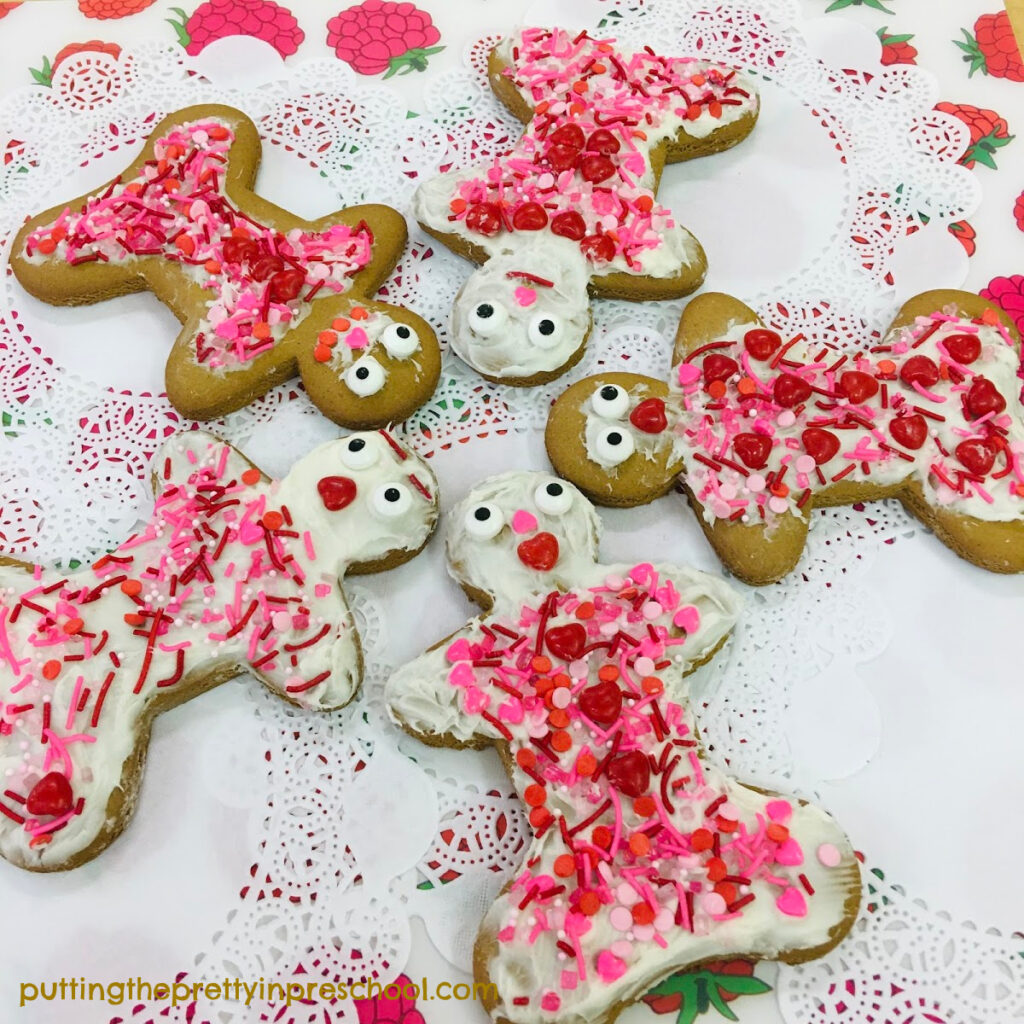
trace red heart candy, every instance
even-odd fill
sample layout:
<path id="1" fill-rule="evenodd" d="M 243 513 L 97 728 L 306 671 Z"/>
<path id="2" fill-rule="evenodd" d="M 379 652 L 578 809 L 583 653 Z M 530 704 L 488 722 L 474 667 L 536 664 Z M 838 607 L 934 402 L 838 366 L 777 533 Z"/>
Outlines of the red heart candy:
<path id="1" fill-rule="evenodd" d="M 902 416 L 892 420 L 889 427 L 891 435 L 895 441 L 907 449 L 914 450 L 920 449 L 926 441 L 928 434 L 927 424 L 923 416 L 915 413 L 908 416 Z"/>
<path id="2" fill-rule="evenodd" d="M 578 703 L 581 712 L 593 721 L 601 725 L 609 725 L 617 721 L 621 713 L 623 700 L 621 691 L 615 683 L 610 681 L 603 681 L 585 689 L 579 694 Z"/>
<path id="3" fill-rule="evenodd" d="M 577 241 L 582 240 L 586 233 L 586 226 L 582 216 L 574 211 L 566 211 L 556 215 L 551 221 L 551 233 Z"/>
<path id="4" fill-rule="evenodd" d="M 566 123 L 548 135 L 548 141 L 553 144 L 565 146 L 579 150 L 583 148 L 585 137 L 583 130 L 577 123 Z"/>
<path id="5" fill-rule="evenodd" d="M 838 389 L 852 404 L 862 404 L 879 392 L 879 385 L 876 379 L 869 374 L 855 370 L 842 373 L 838 382 Z"/>
<path id="6" fill-rule="evenodd" d="M 496 235 L 502 228 L 503 224 L 499 209 L 495 204 L 487 202 L 475 203 L 469 208 L 465 220 L 466 228 L 486 236 Z"/>
<path id="7" fill-rule="evenodd" d="M 316 486 L 325 507 L 332 512 L 345 508 L 353 501 L 357 493 L 357 487 L 355 481 L 348 477 L 336 476 L 329 476 L 320 479 Z"/>
<path id="8" fill-rule="evenodd" d="M 284 261 L 279 257 L 274 255 L 266 254 L 261 256 L 251 263 L 250 270 L 250 276 L 257 281 L 265 281 L 284 269 Z"/>
<path id="9" fill-rule="evenodd" d="M 549 571 L 557 563 L 559 552 L 559 547 L 557 538 L 549 532 L 541 532 L 531 538 L 520 543 L 517 548 L 518 557 L 527 567 L 542 571 Z"/>
<path id="10" fill-rule="evenodd" d="M 974 379 L 966 397 L 966 406 L 973 419 L 990 413 L 997 414 L 1006 409 L 1006 400 L 999 392 L 994 384 L 987 378 L 979 376 Z"/>
<path id="11" fill-rule="evenodd" d="M 546 155 L 549 165 L 554 172 L 559 174 L 563 172 L 574 168 L 579 158 L 579 150 L 568 146 L 554 145 L 549 148 Z"/>
<path id="12" fill-rule="evenodd" d="M 73 795 L 70 783 L 64 775 L 58 772 L 50 772 L 35 784 L 29 794 L 25 805 L 28 812 L 33 815 L 58 817 L 70 811 L 73 805 Z"/>
<path id="13" fill-rule="evenodd" d="M 766 360 L 781 346 L 781 338 L 778 333 L 769 329 L 756 328 L 747 332 L 744 337 L 744 344 L 750 355 L 759 360 Z"/>
<path id="14" fill-rule="evenodd" d="M 577 660 L 586 645 L 587 636 L 585 627 L 578 623 L 570 623 L 560 626 L 553 627 L 545 632 L 545 643 L 549 652 L 556 657 L 566 662 Z"/>
<path id="15" fill-rule="evenodd" d="M 548 214 L 540 204 L 533 202 L 528 202 L 519 207 L 515 212 L 512 219 L 513 227 L 518 230 L 542 230 L 548 222 Z"/>
<path id="16" fill-rule="evenodd" d="M 605 155 L 595 154 L 585 156 L 581 163 L 581 175 L 587 181 L 595 184 L 612 177 L 615 173 L 615 164 Z"/>
<path id="17" fill-rule="evenodd" d="M 607 234 L 595 234 L 586 237 L 581 241 L 580 246 L 582 252 L 590 261 L 596 263 L 609 262 L 614 258 L 616 253 L 614 241 Z"/>
<path id="18" fill-rule="evenodd" d="M 763 468 L 766 464 L 772 448 L 772 442 L 769 437 L 751 432 L 738 433 L 733 441 L 733 447 L 738 457 L 748 468 L 755 469 Z"/>
<path id="19" fill-rule="evenodd" d="M 702 367 L 705 383 L 711 383 L 718 380 L 726 381 L 739 371 L 739 364 L 733 358 L 717 353 L 712 353 L 704 357 Z"/>
<path id="20" fill-rule="evenodd" d="M 222 252 L 224 261 L 231 263 L 242 263 L 257 258 L 260 251 L 258 244 L 251 239 L 230 237 L 224 241 Z"/>
<path id="21" fill-rule="evenodd" d="M 841 447 L 840 442 L 836 435 L 825 429 L 817 427 L 809 427 L 803 431 L 801 437 L 805 451 L 812 457 L 817 465 L 822 465 L 834 457 Z"/>
<path id="22" fill-rule="evenodd" d="M 783 373 L 778 376 L 774 383 L 773 395 L 776 403 L 784 408 L 791 408 L 804 402 L 810 397 L 812 390 L 809 384 L 801 378 L 793 374 Z"/>
<path id="23" fill-rule="evenodd" d="M 633 798 L 638 798 L 647 792 L 650 780 L 650 766 L 646 755 L 637 750 L 617 755 L 608 762 L 606 773 L 613 786 L 623 794 Z"/>
<path id="24" fill-rule="evenodd" d="M 985 476 L 993 467 L 997 452 L 986 440 L 974 439 L 961 442 L 955 449 L 955 453 L 960 462 L 973 474 L 979 476 Z"/>
<path id="25" fill-rule="evenodd" d="M 288 269 L 274 274 L 270 280 L 270 297 L 273 302 L 287 302 L 297 297 L 300 293 L 305 282 L 305 275 L 303 271 L 296 269 Z"/>
<path id="26" fill-rule="evenodd" d="M 621 147 L 619 141 L 608 129 L 597 129 L 587 138 L 586 150 L 606 155 L 611 155 L 617 153 Z"/>
<path id="27" fill-rule="evenodd" d="M 931 387 L 939 380 L 940 374 L 939 369 L 935 362 L 929 357 L 921 355 L 916 355 L 907 360 L 900 369 L 900 378 L 907 386 L 912 386 L 915 382 L 926 389 Z"/>
<path id="28" fill-rule="evenodd" d="M 651 434 L 657 434 L 664 430 L 667 426 L 666 408 L 663 400 L 659 398 L 650 398 L 639 403 L 629 416 L 630 422 L 640 431 Z"/>
<path id="29" fill-rule="evenodd" d="M 981 351 L 981 343 L 978 335 L 968 334 L 956 334 L 943 339 L 943 344 L 950 357 L 958 363 L 965 365 L 972 363 L 979 358 Z"/>

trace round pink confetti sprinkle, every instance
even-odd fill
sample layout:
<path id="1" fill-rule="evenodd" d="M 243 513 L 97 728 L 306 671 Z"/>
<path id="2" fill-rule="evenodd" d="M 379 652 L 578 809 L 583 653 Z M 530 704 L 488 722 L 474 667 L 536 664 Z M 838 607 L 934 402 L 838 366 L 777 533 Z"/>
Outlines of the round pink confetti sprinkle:
<path id="1" fill-rule="evenodd" d="M 718 811 L 718 815 L 723 818 L 730 821 L 738 820 L 740 815 L 739 810 L 736 806 L 730 802 L 726 802 L 719 807 Z"/>
<path id="2" fill-rule="evenodd" d="M 671 910 L 667 908 L 662 908 L 658 913 L 654 922 L 654 926 L 660 933 L 667 933 L 673 930 L 675 926 L 674 916 Z"/>
<path id="3" fill-rule="evenodd" d="M 656 601 L 647 601 L 642 607 L 641 611 L 645 619 L 650 620 L 655 619 L 662 614 L 663 610 L 662 605 Z"/>
<path id="4" fill-rule="evenodd" d="M 273 614 L 272 619 L 273 629 L 280 631 L 288 629 L 291 624 L 291 617 L 289 613 L 284 611 L 278 611 Z"/>
<path id="5" fill-rule="evenodd" d="M 587 664 L 584 660 L 578 659 L 569 664 L 569 673 L 572 678 L 579 679 L 587 676 L 588 672 Z"/>
<path id="6" fill-rule="evenodd" d="M 605 585 L 611 590 L 616 591 L 621 590 L 624 585 L 624 581 L 621 576 L 614 574 L 609 574 L 605 579 Z"/>
<path id="7" fill-rule="evenodd" d="M 616 897 L 619 903 L 626 907 L 630 907 L 637 903 L 640 898 L 633 887 L 629 884 L 623 881 L 616 889 Z"/>
<path id="8" fill-rule="evenodd" d="M 774 496 L 769 499 L 768 504 L 770 510 L 778 514 L 783 514 L 787 512 L 789 506 L 786 499 L 778 496 Z"/>
<path id="9" fill-rule="evenodd" d="M 622 906 L 617 906 L 610 912 L 609 919 L 612 927 L 621 932 L 626 932 L 630 930 L 633 924 L 633 919 L 630 910 Z"/>
<path id="10" fill-rule="evenodd" d="M 794 464 L 796 469 L 799 473 L 806 474 L 813 472 L 816 464 L 813 458 L 808 455 L 804 454 L 797 457 Z"/>
<path id="11" fill-rule="evenodd" d="M 839 850 L 834 844 L 828 843 L 824 843 L 819 846 L 817 850 L 817 858 L 822 865 L 829 868 L 835 868 L 842 862 L 842 856 Z"/>
<path id="12" fill-rule="evenodd" d="M 730 501 L 737 497 L 737 489 L 734 484 L 726 482 L 720 485 L 719 492 L 720 496 L 727 501 Z"/>
<path id="13" fill-rule="evenodd" d="M 572 702 L 572 695 L 568 687 L 563 686 L 554 690 L 551 697 L 552 704 L 557 708 L 564 709 Z"/>
<path id="14" fill-rule="evenodd" d="M 642 676 L 650 676 L 655 670 L 655 662 L 649 657 L 643 656 L 636 659 L 634 666 L 637 673 Z"/>
<path id="15" fill-rule="evenodd" d="M 749 491 L 753 493 L 760 493 L 765 489 L 766 483 L 765 477 L 760 474 L 751 474 L 746 481 L 746 486 Z"/>
<path id="16" fill-rule="evenodd" d="M 633 936 L 635 940 L 642 942 L 649 942 L 653 937 L 655 933 L 655 929 L 653 925 L 636 925 L 633 930 Z"/>
<path id="17" fill-rule="evenodd" d="M 726 906 L 724 898 L 718 893 L 711 891 L 703 894 L 701 898 L 701 906 L 705 913 L 709 915 L 719 915 L 725 912 Z"/>
<path id="18" fill-rule="evenodd" d="M 793 425 L 796 421 L 796 414 L 790 409 L 784 409 L 777 416 L 776 421 L 780 427 L 788 427 Z"/>

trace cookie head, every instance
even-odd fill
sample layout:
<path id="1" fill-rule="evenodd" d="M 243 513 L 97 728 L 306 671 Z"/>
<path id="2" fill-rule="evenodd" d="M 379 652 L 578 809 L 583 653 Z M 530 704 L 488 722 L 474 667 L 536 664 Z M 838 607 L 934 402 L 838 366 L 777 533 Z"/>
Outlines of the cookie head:
<path id="1" fill-rule="evenodd" d="M 637 374 L 605 373 L 584 379 L 566 390 L 553 405 L 544 436 L 548 454 L 556 471 L 575 483 L 587 496 L 599 504 L 626 507 L 645 503 L 669 491 L 683 464 L 675 432 L 676 414 L 666 384 Z"/>
<path id="2" fill-rule="evenodd" d="M 457 298 L 453 311 L 451 345 L 456 353 L 486 378 L 509 384 L 536 384 L 555 378 L 579 359 L 591 327 L 586 268 L 579 254 L 558 244 L 565 240 L 554 238 L 494 256 L 470 276 Z"/>
<path id="3" fill-rule="evenodd" d="M 512 472 L 490 478 L 479 485 L 451 512 L 447 539 L 449 563 L 456 578 L 482 604 L 489 605 L 502 598 L 520 599 L 527 595 L 546 593 L 555 588 L 572 586 L 582 569 L 596 561 L 600 524 L 592 506 L 575 486 L 548 473 Z"/>
<path id="4" fill-rule="evenodd" d="M 308 529 L 318 551 L 318 562 L 327 572 L 332 570 L 331 560 L 352 572 L 371 571 L 408 560 L 422 548 L 436 525 L 438 513 L 437 483 L 432 472 L 426 464 L 383 431 L 355 433 L 321 446 L 299 461 L 280 485 L 280 500 L 290 511 L 298 530 Z"/>

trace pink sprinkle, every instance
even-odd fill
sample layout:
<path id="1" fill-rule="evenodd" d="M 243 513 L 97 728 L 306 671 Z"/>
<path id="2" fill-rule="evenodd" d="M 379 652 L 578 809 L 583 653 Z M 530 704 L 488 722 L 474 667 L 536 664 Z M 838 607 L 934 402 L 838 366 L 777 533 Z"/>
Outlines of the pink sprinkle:
<path id="1" fill-rule="evenodd" d="M 536 529 L 539 524 L 535 516 L 527 510 L 521 509 L 514 514 L 511 525 L 514 532 L 518 534 L 523 534 Z"/>
<path id="2" fill-rule="evenodd" d="M 682 629 L 688 634 L 693 634 L 699 629 L 700 623 L 700 614 L 698 609 L 693 605 L 689 605 L 681 608 L 674 614 L 673 621 L 674 625 Z"/>
<path id="3" fill-rule="evenodd" d="M 369 343 L 368 336 L 363 328 L 357 326 L 348 331 L 344 338 L 346 345 L 351 349 L 361 349 L 367 347 Z"/>
<path id="4" fill-rule="evenodd" d="M 842 856 L 839 850 L 834 844 L 828 843 L 824 843 L 819 846 L 817 850 L 817 858 L 823 866 L 830 868 L 835 868 L 842 862 Z"/>
<path id="5" fill-rule="evenodd" d="M 611 912 L 609 916 L 609 920 L 613 928 L 621 932 L 627 932 L 633 927 L 633 920 L 632 913 L 626 907 L 620 906 L 616 906 Z"/>
<path id="6" fill-rule="evenodd" d="M 788 801 L 779 799 L 769 801 L 766 805 L 766 812 L 769 818 L 773 821 L 781 823 L 788 821 L 792 814 L 792 806 Z"/>
<path id="7" fill-rule="evenodd" d="M 314 592 L 316 597 L 321 598 L 327 597 L 331 592 L 331 586 L 325 583 L 315 584 Z"/>
<path id="8" fill-rule="evenodd" d="M 475 674 L 471 665 L 466 662 L 460 662 L 453 667 L 449 673 L 448 678 L 449 683 L 454 686 L 472 686 L 476 680 Z"/>
<path id="9" fill-rule="evenodd" d="M 701 906 L 705 913 L 711 916 L 719 915 L 725 912 L 727 906 L 723 897 L 717 892 L 712 891 L 703 894 L 701 897 Z"/>
<path id="10" fill-rule="evenodd" d="M 543 1010 L 550 1012 L 554 1012 L 558 1010 L 561 1004 L 560 997 L 553 992 L 546 992 L 541 1000 L 541 1006 Z"/>
<path id="11" fill-rule="evenodd" d="M 489 706 L 491 699 L 485 692 L 475 686 L 469 686 L 466 691 L 463 702 L 463 706 L 465 711 L 470 714 L 478 714 Z"/>
<path id="12" fill-rule="evenodd" d="M 502 929 L 498 932 L 497 937 L 500 942 L 508 942 L 514 940 L 516 933 L 516 928 L 509 926 Z"/>
<path id="13" fill-rule="evenodd" d="M 799 866 L 804 862 L 803 852 L 798 842 L 792 838 L 788 838 L 779 846 L 775 854 L 775 861 L 780 864 L 787 866 Z"/>
<path id="14" fill-rule="evenodd" d="M 578 974 L 574 971 L 562 970 L 560 977 L 560 982 L 561 988 L 568 991 L 572 991 L 577 987 L 578 981 Z"/>
<path id="15" fill-rule="evenodd" d="M 678 378 L 680 385 L 684 386 L 693 383 L 699 379 L 701 375 L 701 369 L 694 364 L 684 362 L 679 365 L 678 370 Z"/>
<path id="16" fill-rule="evenodd" d="M 464 638 L 460 638 L 451 644 L 446 651 L 446 656 L 449 662 L 467 661 L 472 659 L 472 652 L 468 640 Z"/>
<path id="17" fill-rule="evenodd" d="M 537 293 L 535 289 L 524 286 L 518 286 L 514 292 L 514 296 L 517 303 L 522 307 L 528 307 L 534 304 L 537 299 Z"/>
<path id="18" fill-rule="evenodd" d="M 776 901 L 776 905 L 783 914 L 795 917 L 804 917 L 807 913 L 807 906 L 805 898 L 802 892 L 793 886 L 788 886 Z"/>
<path id="19" fill-rule="evenodd" d="M 626 972 L 626 963 L 607 950 L 603 950 L 598 954 L 596 967 L 599 976 L 604 983 L 610 984 L 622 977 Z"/>

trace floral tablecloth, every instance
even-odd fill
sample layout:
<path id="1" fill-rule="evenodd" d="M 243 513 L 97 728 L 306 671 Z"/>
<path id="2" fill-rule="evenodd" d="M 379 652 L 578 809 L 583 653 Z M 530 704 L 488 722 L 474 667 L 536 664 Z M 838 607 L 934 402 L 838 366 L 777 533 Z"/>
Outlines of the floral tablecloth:
<path id="1" fill-rule="evenodd" d="M 821 964 L 781 969 L 734 959 L 666 980 L 625 1020 L 1000 1023 L 1024 1018 L 1024 888 L 1019 883 L 1024 768 L 1013 728 L 1024 712 L 1016 665 L 1022 580 L 992 578 L 954 562 L 895 508 L 882 506 L 824 514 L 798 582 L 750 596 L 751 619 L 719 676 L 706 684 L 704 732 L 731 765 L 762 781 L 816 796 L 838 815 L 866 857 L 866 903 L 852 936 Z M 19 983 L 63 977 L 206 977 L 465 980 L 474 922 L 515 863 L 526 825 L 502 771 L 486 754 L 428 756 L 412 741 L 386 732 L 374 686 L 353 710 L 317 723 L 235 683 L 159 722 L 139 818 L 108 854 L 66 878 L 27 877 L 0 862 L 0 1003 L 5 1021 L 484 1021 L 479 1005 L 421 1000 L 239 1007 L 49 1004 L 17 1009 Z M 824 321 L 850 337 L 880 325 L 896 299 L 926 288 L 964 286 L 1000 304 L 1024 331 L 1024 69 L 1008 13 L 994 0 L 774 0 L 677 4 L 697 33 L 767 82 L 758 149 L 666 175 L 663 195 L 686 210 L 711 252 L 712 286 L 730 288 L 785 322 Z M 243 0 L 30 0 L 0 4 L 0 200 L 5 262 L 11 231 L 30 211 L 108 179 L 141 143 L 147 97 L 161 114 L 181 102 L 224 97 L 257 115 L 268 153 L 259 189 L 306 215 L 367 198 L 404 208 L 423 168 L 482 159 L 514 129 L 489 104 L 480 73 L 486 48 L 513 24 L 535 21 L 627 27 L 661 15 L 670 0 L 420 0 L 416 3 Z M 160 437 L 183 424 L 160 396 L 162 356 L 174 325 L 146 296 L 83 311 L 53 311 L 27 298 L 8 277 L 0 327 L 0 554 L 72 566 L 122 537 L 146 506 L 146 463 Z M 481 384 L 449 360 L 438 397 L 402 429 L 407 440 L 435 461 L 448 503 L 492 468 L 546 465 L 537 430 L 552 392 L 523 397 Z M 373 679 L 461 623 L 468 611 L 432 550 L 414 565 L 354 589 Z M 274 470 L 333 431 L 287 386 L 220 426 Z M 714 569 L 696 531 L 666 499 L 636 515 L 605 513 L 608 555 L 635 557 L 655 548 Z M 680 303 L 595 307 L 601 360 L 663 361 Z M 386 290 L 430 318 L 442 337 L 461 266 L 418 233 Z M 878 119 L 859 118 L 859 105 L 888 104 L 913 127 L 898 143 L 920 145 L 921 161 L 886 157 Z M 380 822 L 345 796 L 390 786 L 428 795 Z M 768 42 L 780 40 L 808 60 L 803 72 L 773 73 Z M 432 836 L 416 851 L 402 849 L 407 834 Z M 436 621 L 423 622 L 423 602 L 437 601 Z M 386 839 L 368 850 L 359 833 Z"/>

